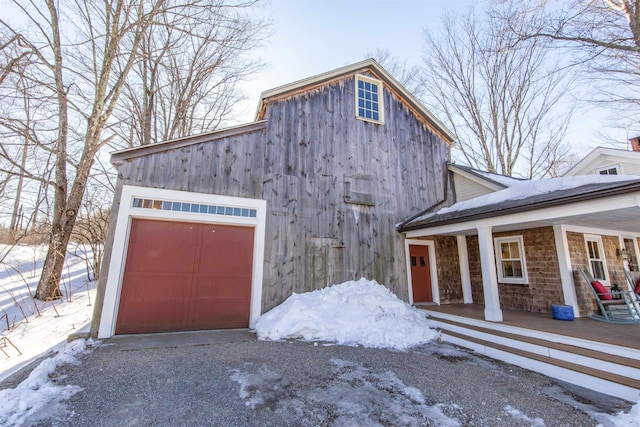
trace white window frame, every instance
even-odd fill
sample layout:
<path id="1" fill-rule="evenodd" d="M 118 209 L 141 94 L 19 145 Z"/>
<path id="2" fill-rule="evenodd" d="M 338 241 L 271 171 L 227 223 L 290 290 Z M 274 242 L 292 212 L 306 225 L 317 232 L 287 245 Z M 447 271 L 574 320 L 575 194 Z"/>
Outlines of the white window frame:
<path id="1" fill-rule="evenodd" d="M 494 249 L 496 257 L 496 264 L 498 275 L 498 280 L 500 283 L 515 284 L 528 284 L 528 279 L 523 239 L 522 235 L 515 236 L 494 237 Z M 501 245 L 503 243 L 517 243 L 520 254 L 520 258 L 513 258 L 509 260 L 520 260 L 522 271 L 522 277 L 505 277 L 502 265 L 503 260 L 502 256 Z"/>
<path id="2" fill-rule="evenodd" d="M 609 275 L 607 267 L 607 263 L 605 255 L 604 248 L 601 235 L 596 235 L 584 234 L 585 246 L 589 270 L 593 278 L 597 280 L 606 285 L 610 284 L 609 283 Z M 592 261 L 597 261 L 602 263 L 603 267 L 603 272 L 606 278 L 600 278 L 595 275 L 592 265 Z M 600 258 L 591 258 L 589 254 L 589 242 L 593 242 L 598 246 L 598 250 L 600 254 Z"/>
<path id="3" fill-rule="evenodd" d="M 601 174 L 602 171 L 607 171 L 611 169 L 615 169 L 616 171 L 616 175 L 621 175 L 621 173 L 620 166 L 617 164 L 613 165 L 611 165 L 604 167 L 598 168 L 595 170 L 595 174 Z M 603 175 L 611 175 L 607 173 Z"/>
<path id="4" fill-rule="evenodd" d="M 383 82 L 377 79 L 368 76 L 357 74 L 355 77 L 354 89 L 355 107 L 355 117 L 360 120 L 380 124 L 384 124 L 384 114 L 383 91 L 384 89 Z M 374 84 L 378 87 L 378 109 L 379 119 L 377 120 L 372 119 L 364 117 L 359 115 L 359 107 L 358 103 L 359 99 L 358 92 L 358 82 L 361 81 L 366 82 Z"/>

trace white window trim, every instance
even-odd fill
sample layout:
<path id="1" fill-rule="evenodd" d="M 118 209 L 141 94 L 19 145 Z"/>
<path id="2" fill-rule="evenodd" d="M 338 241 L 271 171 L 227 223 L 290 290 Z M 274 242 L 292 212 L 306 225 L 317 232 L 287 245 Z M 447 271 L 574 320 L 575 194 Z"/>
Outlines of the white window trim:
<path id="1" fill-rule="evenodd" d="M 517 284 L 528 284 L 528 278 L 525 253 L 524 248 L 524 244 L 522 235 L 518 235 L 514 236 L 494 237 L 494 247 L 496 262 L 496 266 L 498 274 L 498 283 Z M 500 249 L 500 244 L 506 242 L 510 243 L 515 241 L 518 245 L 521 256 L 520 260 L 522 265 L 522 270 L 523 276 L 520 278 L 508 277 L 504 277 L 502 266 L 502 253 Z"/>
<path id="2" fill-rule="evenodd" d="M 266 217 L 266 201 L 262 200 L 171 190 L 124 185 L 121 192 L 120 203 L 114 236 L 102 311 L 98 333 L 98 339 L 108 338 L 114 335 L 128 244 L 129 234 L 132 218 L 159 219 L 189 222 L 224 224 L 255 227 L 250 310 L 250 328 L 253 328 L 261 313 Z M 158 210 L 132 207 L 133 197 L 175 200 L 194 203 L 222 204 L 224 205 L 256 209 L 256 217 L 238 217 L 163 210 Z"/>
<path id="3" fill-rule="evenodd" d="M 585 246 L 586 253 L 589 270 L 593 278 L 600 281 L 603 285 L 609 285 L 609 278 L 610 276 L 608 272 L 607 263 L 603 244 L 601 235 L 584 234 Z M 591 259 L 589 256 L 589 251 L 588 242 L 597 242 L 601 256 L 600 260 L 603 264 L 603 270 L 606 277 L 605 279 L 596 279 L 592 268 Z"/>
<path id="4" fill-rule="evenodd" d="M 383 82 L 377 79 L 364 75 L 356 74 L 355 77 L 354 89 L 355 109 L 355 115 L 356 119 L 379 124 L 384 124 L 384 104 L 383 95 L 384 87 Z M 379 120 L 368 119 L 368 118 L 359 116 L 358 107 L 358 82 L 360 80 L 375 84 L 377 85 L 379 90 L 378 93 L 379 97 L 378 106 Z"/>
<path id="5" fill-rule="evenodd" d="M 595 169 L 595 174 L 600 174 L 600 172 L 614 168 L 616 169 L 617 175 L 621 175 L 621 172 L 620 167 L 618 164 L 615 164 Z"/>

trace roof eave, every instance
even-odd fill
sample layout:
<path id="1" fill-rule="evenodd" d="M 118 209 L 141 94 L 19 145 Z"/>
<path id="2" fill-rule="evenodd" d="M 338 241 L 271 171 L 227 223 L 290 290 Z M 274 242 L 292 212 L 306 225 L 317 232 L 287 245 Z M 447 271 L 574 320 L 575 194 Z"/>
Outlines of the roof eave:
<path id="1" fill-rule="evenodd" d="M 632 193 L 640 190 L 640 181 L 637 181 L 632 184 L 618 187 L 595 191 L 588 193 L 569 196 L 559 199 L 545 200 L 540 202 L 532 203 L 506 208 L 498 207 L 498 203 L 494 209 L 476 214 L 462 216 L 428 224 L 421 224 L 407 225 L 397 230 L 402 233 L 416 230 L 433 228 L 437 227 L 474 221 L 490 218 L 495 216 L 497 212 L 500 212 L 500 216 L 503 216 L 564 205 L 597 199 L 604 197 L 608 197 Z"/>
<path id="2" fill-rule="evenodd" d="M 220 129 L 205 133 L 178 138 L 147 145 L 115 151 L 111 153 L 111 164 L 117 167 L 125 161 L 132 158 L 139 157 L 166 150 L 178 148 L 199 143 L 261 130 L 266 127 L 266 120 L 262 120 L 245 124 Z"/>

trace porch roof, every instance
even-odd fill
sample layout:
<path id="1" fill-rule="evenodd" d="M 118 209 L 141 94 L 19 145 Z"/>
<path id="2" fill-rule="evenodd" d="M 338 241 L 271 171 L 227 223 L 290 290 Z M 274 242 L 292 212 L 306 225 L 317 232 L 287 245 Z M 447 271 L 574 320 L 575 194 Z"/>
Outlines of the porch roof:
<path id="1" fill-rule="evenodd" d="M 640 234 L 640 177 L 627 177 L 628 179 L 610 180 L 544 192 L 509 200 L 501 200 L 484 204 L 469 203 L 467 208 L 456 209 L 455 206 L 432 213 L 427 213 L 401 224 L 398 229 L 413 236 L 447 234 L 475 234 L 478 225 L 492 226 L 495 231 L 506 231 L 518 229 L 560 224 L 568 224 L 592 228 L 620 230 Z"/>

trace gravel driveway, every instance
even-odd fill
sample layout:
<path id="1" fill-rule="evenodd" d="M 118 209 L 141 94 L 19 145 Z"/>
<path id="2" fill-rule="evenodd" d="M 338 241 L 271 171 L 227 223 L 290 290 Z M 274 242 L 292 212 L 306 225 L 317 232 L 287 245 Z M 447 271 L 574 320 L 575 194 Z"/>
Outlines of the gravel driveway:
<path id="1" fill-rule="evenodd" d="M 41 425 L 106 426 L 318 426 L 322 425 L 351 426 L 391 425 L 414 426 L 592 426 L 597 424 L 594 413 L 620 410 L 615 399 L 596 394 L 585 397 L 547 377 L 459 350 L 448 345 L 436 343 L 406 352 L 295 342 L 263 342 L 247 331 L 212 331 L 195 333 L 119 337 L 105 341 L 91 352 L 79 357 L 81 364 L 64 366 L 58 370 L 58 384 L 80 386 L 83 390 L 66 401 L 66 408 L 49 408 L 58 417 L 42 420 Z"/>

